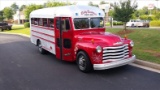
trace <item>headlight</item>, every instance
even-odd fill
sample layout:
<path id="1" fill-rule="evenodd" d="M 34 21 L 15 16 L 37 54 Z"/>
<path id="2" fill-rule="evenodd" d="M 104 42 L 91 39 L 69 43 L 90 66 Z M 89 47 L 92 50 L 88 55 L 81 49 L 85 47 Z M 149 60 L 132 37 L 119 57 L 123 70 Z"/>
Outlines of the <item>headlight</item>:
<path id="1" fill-rule="evenodd" d="M 131 48 L 132 47 L 134 46 L 134 42 L 132 40 L 130 43 Z"/>
<path id="2" fill-rule="evenodd" d="M 96 47 L 96 52 L 99 53 L 103 52 L 102 51 L 102 48 L 99 46 Z"/>

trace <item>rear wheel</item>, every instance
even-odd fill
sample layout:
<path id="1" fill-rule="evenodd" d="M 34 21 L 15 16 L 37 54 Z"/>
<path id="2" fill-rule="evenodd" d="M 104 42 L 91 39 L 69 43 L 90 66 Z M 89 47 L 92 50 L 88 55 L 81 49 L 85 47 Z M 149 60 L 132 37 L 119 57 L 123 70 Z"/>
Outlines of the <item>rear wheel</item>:
<path id="1" fill-rule="evenodd" d="M 11 27 L 8 27 L 8 30 L 11 30 Z"/>
<path id="2" fill-rule="evenodd" d="M 85 52 L 81 51 L 79 53 L 78 51 L 77 57 L 76 61 L 77 59 L 77 63 L 79 70 L 86 73 L 91 71 L 93 68 L 93 67 L 88 56 Z"/>
<path id="3" fill-rule="evenodd" d="M 47 51 L 44 49 L 42 47 L 41 41 L 38 41 L 38 49 L 41 54 L 46 54 Z"/>
<path id="4" fill-rule="evenodd" d="M 132 24 L 131 27 L 134 27 L 134 24 Z"/>

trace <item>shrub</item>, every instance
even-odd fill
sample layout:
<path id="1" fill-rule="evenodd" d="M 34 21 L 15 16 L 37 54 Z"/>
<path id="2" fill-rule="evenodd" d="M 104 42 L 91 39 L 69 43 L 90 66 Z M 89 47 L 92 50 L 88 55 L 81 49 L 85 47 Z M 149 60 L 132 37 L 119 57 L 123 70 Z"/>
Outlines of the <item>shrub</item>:
<path id="1" fill-rule="evenodd" d="M 123 22 L 113 22 L 113 25 L 123 25 Z"/>
<path id="2" fill-rule="evenodd" d="M 156 20 L 156 19 L 155 15 L 150 16 L 148 15 L 141 15 L 140 18 L 142 20 Z"/>
<path id="3" fill-rule="evenodd" d="M 150 22 L 150 26 L 155 27 L 160 27 L 160 20 L 155 20 Z"/>
<path id="4" fill-rule="evenodd" d="M 25 22 L 24 25 L 25 29 L 26 28 L 30 27 L 30 23 L 29 22 Z"/>

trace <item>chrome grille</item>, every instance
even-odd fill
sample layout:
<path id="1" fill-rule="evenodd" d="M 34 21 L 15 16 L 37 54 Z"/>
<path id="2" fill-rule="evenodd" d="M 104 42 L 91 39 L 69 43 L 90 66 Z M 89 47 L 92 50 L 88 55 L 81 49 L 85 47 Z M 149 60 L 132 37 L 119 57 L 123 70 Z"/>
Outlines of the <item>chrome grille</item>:
<path id="1" fill-rule="evenodd" d="M 126 43 L 125 45 L 113 47 L 104 47 L 103 50 L 103 60 L 119 60 L 124 59 L 128 57 L 129 57 L 129 53 L 128 46 Z"/>

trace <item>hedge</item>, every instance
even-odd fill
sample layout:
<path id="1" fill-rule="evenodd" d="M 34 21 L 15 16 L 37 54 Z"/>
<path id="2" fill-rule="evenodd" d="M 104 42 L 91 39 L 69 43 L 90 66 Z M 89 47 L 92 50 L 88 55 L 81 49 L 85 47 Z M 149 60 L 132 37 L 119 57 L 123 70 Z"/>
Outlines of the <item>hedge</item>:
<path id="1" fill-rule="evenodd" d="M 153 27 L 160 27 L 160 20 L 153 20 L 155 21 L 150 21 L 150 26 Z"/>
<path id="2" fill-rule="evenodd" d="M 113 25 L 123 25 L 123 22 L 113 22 Z"/>
<path id="3" fill-rule="evenodd" d="M 29 28 L 30 27 L 30 23 L 29 22 L 25 22 L 24 25 L 25 28 Z"/>

